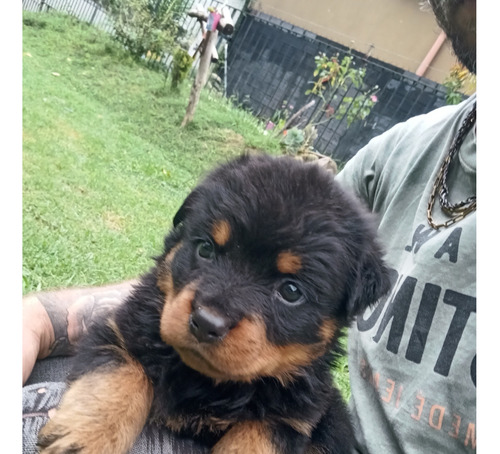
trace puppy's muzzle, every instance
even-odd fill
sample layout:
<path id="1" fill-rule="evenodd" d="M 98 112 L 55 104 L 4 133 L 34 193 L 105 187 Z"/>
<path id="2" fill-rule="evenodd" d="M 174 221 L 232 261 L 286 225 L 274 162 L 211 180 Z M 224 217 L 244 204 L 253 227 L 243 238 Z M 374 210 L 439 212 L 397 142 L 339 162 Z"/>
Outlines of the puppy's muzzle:
<path id="1" fill-rule="evenodd" d="M 230 320 L 222 315 L 211 309 L 201 306 L 197 306 L 192 312 L 189 321 L 189 328 L 191 333 L 196 337 L 199 342 L 212 343 L 222 340 L 230 330 Z"/>

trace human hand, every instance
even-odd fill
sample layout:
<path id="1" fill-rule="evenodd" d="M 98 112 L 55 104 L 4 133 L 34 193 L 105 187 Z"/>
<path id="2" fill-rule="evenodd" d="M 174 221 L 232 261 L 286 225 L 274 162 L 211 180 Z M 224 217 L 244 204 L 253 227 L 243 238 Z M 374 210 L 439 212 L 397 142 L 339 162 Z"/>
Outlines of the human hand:
<path id="1" fill-rule="evenodd" d="M 37 360 L 52 356 L 61 356 L 70 355 L 73 351 L 73 347 L 93 320 L 103 317 L 118 306 L 130 293 L 136 280 L 99 287 L 65 289 L 28 295 L 23 300 L 23 385 L 29 377 Z"/>
<path id="2" fill-rule="evenodd" d="M 23 385 L 29 377 L 37 359 L 42 359 L 49 355 L 50 350 L 49 346 L 54 342 L 54 331 L 49 317 L 46 310 L 36 295 L 28 295 L 23 299 L 22 328 L 22 356 L 22 365 Z"/>

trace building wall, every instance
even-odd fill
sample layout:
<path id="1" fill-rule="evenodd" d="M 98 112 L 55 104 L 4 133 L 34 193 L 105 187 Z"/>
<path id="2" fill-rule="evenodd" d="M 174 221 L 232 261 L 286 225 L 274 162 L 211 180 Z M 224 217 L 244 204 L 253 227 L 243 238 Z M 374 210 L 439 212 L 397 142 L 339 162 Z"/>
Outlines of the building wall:
<path id="1" fill-rule="evenodd" d="M 276 17 L 336 42 L 408 71 L 415 73 L 420 65 L 439 36 L 441 31 L 429 6 L 422 7 L 424 1 L 414 0 L 309 0 L 305 1 L 291 0 L 258 0 L 252 5 L 255 9 Z M 423 76 L 441 84 L 456 61 L 448 41 L 445 41 Z"/>

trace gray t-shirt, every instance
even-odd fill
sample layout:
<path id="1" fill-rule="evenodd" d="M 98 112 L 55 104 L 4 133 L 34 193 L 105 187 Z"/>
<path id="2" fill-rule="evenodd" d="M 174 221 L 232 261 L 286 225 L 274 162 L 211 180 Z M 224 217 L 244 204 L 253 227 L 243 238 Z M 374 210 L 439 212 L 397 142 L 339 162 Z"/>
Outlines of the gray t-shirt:
<path id="1" fill-rule="evenodd" d="M 374 139 L 351 160 L 337 177 L 343 186 L 351 188 L 378 216 L 380 237 L 386 251 L 386 261 L 392 271 L 393 288 L 389 295 L 359 317 L 349 332 L 349 365 L 352 395 L 350 403 L 360 450 L 372 454 L 470 453 L 476 449 L 476 212 L 453 225 L 436 231 L 429 226 L 426 215 L 428 200 L 439 169 L 457 131 L 476 101 L 475 94 L 457 106 L 447 106 L 397 125 L 381 136 Z M 467 136 L 458 154 L 453 160 L 447 180 L 450 192 L 449 199 L 453 203 L 476 194 L 476 142 L 474 128 Z M 436 221 L 446 220 L 437 200 L 433 214 Z"/>

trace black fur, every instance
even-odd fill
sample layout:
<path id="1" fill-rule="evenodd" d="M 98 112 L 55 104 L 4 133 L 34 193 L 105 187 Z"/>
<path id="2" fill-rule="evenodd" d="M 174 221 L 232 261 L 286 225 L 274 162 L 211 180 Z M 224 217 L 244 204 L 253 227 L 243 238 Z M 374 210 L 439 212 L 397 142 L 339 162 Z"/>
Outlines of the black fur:
<path id="1" fill-rule="evenodd" d="M 350 453 L 353 436 L 348 416 L 338 392 L 331 384 L 330 369 L 340 330 L 389 289 L 388 272 L 381 260 L 381 253 L 375 238 L 375 228 L 370 217 L 355 199 L 340 189 L 331 174 L 314 164 L 305 164 L 290 158 L 274 158 L 263 156 L 243 156 L 216 169 L 190 194 L 174 218 L 174 227 L 165 240 L 163 254 L 156 259 L 157 265 L 144 276 L 129 299 L 119 309 L 115 318 L 129 354 L 140 362 L 154 385 L 154 399 L 150 418 L 159 423 L 173 416 L 181 417 L 185 424 L 182 431 L 212 446 L 226 431 L 202 426 L 207 417 L 235 422 L 249 420 L 268 421 L 273 430 L 272 441 L 278 452 L 289 453 L 307 452 L 311 444 L 326 453 Z M 158 286 L 167 256 L 177 246 L 173 260 L 168 266 L 176 293 L 195 281 L 197 285 L 193 305 L 202 304 L 224 314 L 231 329 L 250 314 L 257 314 L 264 322 L 267 339 L 272 346 L 310 345 L 321 341 L 320 325 L 326 320 L 334 320 L 336 330 L 323 354 L 293 372 L 291 380 L 282 380 L 273 376 L 260 376 L 247 381 L 213 379 L 185 365 L 175 348 L 165 343 L 160 334 L 160 320 L 166 296 Z M 100 346 L 119 343 L 114 331 L 103 323 L 92 327 L 79 350 L 71 381 L 104 364 L 110 367 L 123 361 L 119 355 Z M 221 219 L 228 221 L 231 227 L 231 235 L 227 245 L 215 247 L 215 256 L 201 259 L 196 251 L 200 241 L 214 242 L 211 233 L 213 222 Z M 276 268 L 277 253 L 290 250 L 301 258 L 300 270 L 292 275 L 280 273 Z M 282 299 L 282 285 L 288 282 L 299 288 L 303 296 L 297 304 Z M 290 419 L 314 427 L 310 438 L 284 422 Z"/>

